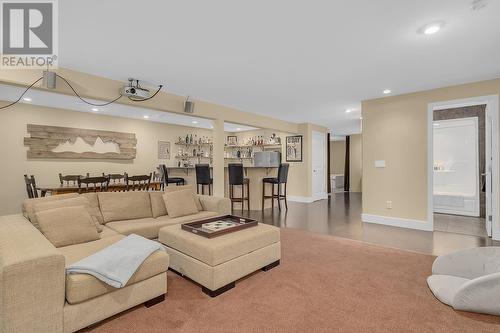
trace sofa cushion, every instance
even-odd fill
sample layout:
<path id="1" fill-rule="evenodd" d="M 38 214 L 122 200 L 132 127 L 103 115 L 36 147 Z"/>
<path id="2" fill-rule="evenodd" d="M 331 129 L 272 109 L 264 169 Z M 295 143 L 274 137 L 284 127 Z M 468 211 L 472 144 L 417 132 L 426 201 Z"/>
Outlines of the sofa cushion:
<path id="1" fill-rule="evenodd" d="M 164 202 L 163 197 L 164 192 L 150 192 L 150 198 L 151 202 L 152 214 L 153 218 L 157 218 L 158 217 L 167 215 L 167 210 Z"/>
<path id="2" fill-rule="evenodd" d="M 104 221 L 104 223 L 121 220 L 141 219 L 142 218 L 152 217 L 151 204 L 149 192 L 131 191 L 129 192 L 99 192 L 98 195 L 99 204 Z"/>
<path id="3" fill-rule="evenodd" d="M 183 190 L 190 189 L 194 195 L 195 201 L 198 211 L 202 211 L 203 209 L 202 205 L 199 199 L 194 186 L 190 185 L 185 185 L 181 186 L 169 186 L 165 187 L 164 193 L 169 193 Z"/>
<path id="4" fill-rule="evenodd" d="M 173 218 L 183 216 L 195 214 L 199 211 L 196 204 L 194 195 L 190 189 L 183 190 L 169 193 L 165 193 L 163 196 L 167 210 L 169 216 Z"/>
<path id="5" fill-rule="evenodd" d="M 29 199 L 24 200 L 22 207 L 23 214 L 36 228 L 40 230 L 36 217 L 34 209 L 34 205 L 38 203 L 51 201 L 62 200 L 69 198 L 79 197 L 79 194 L 75 193 L 69 193 L 67 194 L 57 195 L 45 197 Z"/>
<path id="6" fill-rule="evenodd" d="M 90 206 L 91 211 L 91 215 L 95 216 L 98 219 L 99 223 L 103 224 L 104 222 L 102 214 L 100 210 L 99 204 L 98 197 L 96 192 L 90 192 L 88 193 L 84 193 L 80 195 L 88 199 Z"/>
<path id="7" fill-rule="evenodd" d="M 171 218 L 168 216 L 164 216 L 156 218 L 149 218 L 133 220 L 116 221 L 107 223 L 106 226 L 112 229 L 118 233 L 124 235 L 136 234 L 150 239 L 154 239 L 158 238 L 158 232 L 163 227 L 176 224 L 185 223 L 208 218 L 219 215 L 215 212 L 202 211 L 192 215 L 175 218 Z"/>
<path id="8" fill-rule="evenodd" d="M 88 274 L 68 274 L 66 277 L 66 298 L 69 304 L 74 304 L 79 303 L 98 296 L 118 290 L 107 284 Z M 114 235 L 91 242 L 59 248 L 58 250 L 64 255 L 66 267 L 82 259 L 99 251 L 125 237 L 121 235 Z M 169 263 L 168 254 L 162 251 L 156 251 L 146 259 L 136 272 L 132 276 L 127 285 L 130 285 L 142 281 L 159 274 L 167 271 Z"/>
<path id="9" fill-rule="evenodd" d="M 76 206 L 72 207 L 64 207 L 39 211 L 35 212 L 41 230 L 48 240 L 56 247 L 60 247 L 92 241 L 100 239 L 96 227 L 92 218 L 84 206 Z"/>
<path id="10" fill-rule="evenodd" d="M 72 198 L 69 198 L 62 200 L 42 202 L 35 204 L 34 207 L 35 213 L 46 210 L 58 208 L 67 207 L 84 206 L 91 216 L 97 228 L 98 232 L 102 232 L 102 226 L 99 221 L 99 217 L 102 221 L 102 216 L 99 210 L 91 207 L 89 200 L 86 197 L 80 196 Z"/>
<path id="11" fill-rule="evenodd" d="M 156 219 L 152 218 L 147 218 L 131 220 L 114 221 L 106 224 L 109 227 L 120 234 L 125 235 L 136 234 L 149 239 L 154 239 L 158 237 L 158 231 L 161 227 L 170 224 L 160 223 L 160 219 L 164 217 Z M 168 218 L 164 219 L 168 221 Z"/>
<path id="12" fill-rule="evenodd" d="M 215 266 L 275 243 L 280 242 L 280 229 L 276 227 L 264 224 L 258 224 L 257 226 L 209 239 L 186 231 L 181 229 L 180 225 L 168 226 L 159 230 L 159 241 L 167 246 L 205 263 L 210 266 Z"/>

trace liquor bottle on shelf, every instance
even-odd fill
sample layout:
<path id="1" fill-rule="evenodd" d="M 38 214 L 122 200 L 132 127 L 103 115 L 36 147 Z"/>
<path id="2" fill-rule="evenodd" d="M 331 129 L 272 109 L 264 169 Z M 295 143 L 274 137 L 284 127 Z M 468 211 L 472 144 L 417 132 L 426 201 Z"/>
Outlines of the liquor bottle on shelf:
<path id="1" fill-rule="evenodd" d="M 188 144 L 189 142 L 189 137 L 187 133 L 186 135 L 185 144 Z"/>

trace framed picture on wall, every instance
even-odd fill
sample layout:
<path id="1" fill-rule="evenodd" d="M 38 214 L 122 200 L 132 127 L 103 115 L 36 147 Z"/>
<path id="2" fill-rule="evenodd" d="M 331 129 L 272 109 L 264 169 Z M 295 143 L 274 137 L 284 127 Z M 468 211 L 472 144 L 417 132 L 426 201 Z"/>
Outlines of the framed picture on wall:
<path id="1" fill-rule="evenodd" d="M 287 136 L 286 139 L 286 161 L 289 162 L 302 162 L 303 160 L 303 139 L 302 135 L 297 135 L 295 136 Z"/>
<path id="2" fill-rule="evenodd" d="M 237 145 L 237 136 L 227 136 L 227 143 L 229 146 L 233 146 Z"/>
<path id="3" fill-rule="evenodd" d="M 158 141 L 158 159 L 161 160 L 166 159 L 170 159 L 170 142 L 164 141 Z"/>

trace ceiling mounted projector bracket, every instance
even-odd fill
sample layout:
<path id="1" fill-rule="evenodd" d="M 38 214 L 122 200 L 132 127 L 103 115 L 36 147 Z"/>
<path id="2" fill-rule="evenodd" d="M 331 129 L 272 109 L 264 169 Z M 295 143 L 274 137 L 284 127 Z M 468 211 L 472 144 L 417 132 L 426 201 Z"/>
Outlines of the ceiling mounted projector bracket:
<path id="1" fill-rule="evenodd" d="M 156 96 L 159 92 L 162 89 L 163 85 L 159 85 L 157 90 L 152 96 L 150 90 L 141 86 L 140 80 L 133 78 L 128 78 L 128 84 L 120 89 L 120 95 L 126 97 L 131 100 L 139 102 L 148 100 Z"/>

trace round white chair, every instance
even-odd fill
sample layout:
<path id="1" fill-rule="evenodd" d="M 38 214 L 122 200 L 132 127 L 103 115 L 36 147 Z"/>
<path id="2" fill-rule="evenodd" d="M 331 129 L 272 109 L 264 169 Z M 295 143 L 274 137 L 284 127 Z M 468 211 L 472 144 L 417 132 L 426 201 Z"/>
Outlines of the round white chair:
<path id="1" fill-rule="evenodd" d="M 432 268 L 432 276 L 428 276 L 427 283 L 434 296 L 439 300 L 457 310 L 489 314 L 496 315 L 500 315 L 500 247 L 480 247 L 460 251 L 438 257 L 434 262 Z"/>

